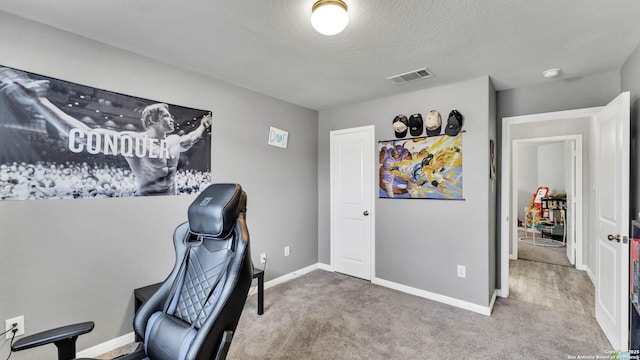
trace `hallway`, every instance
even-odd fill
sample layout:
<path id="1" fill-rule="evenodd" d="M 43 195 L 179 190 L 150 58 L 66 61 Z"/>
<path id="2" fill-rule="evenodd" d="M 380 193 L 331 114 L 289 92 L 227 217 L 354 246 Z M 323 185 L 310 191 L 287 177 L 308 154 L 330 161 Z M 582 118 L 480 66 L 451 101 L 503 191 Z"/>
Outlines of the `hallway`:
<path id="1" fill-rule="evenodd" d="M 577 270 L 573 267 L 550 264 L 534 261 L 518 259 L 519 260 L 510 260 L 510 299 L 546 306 L 561 312 L 567 312 L 586 316 L 595 317 L 595 303 L 594 286 L 584 271 Z"/>

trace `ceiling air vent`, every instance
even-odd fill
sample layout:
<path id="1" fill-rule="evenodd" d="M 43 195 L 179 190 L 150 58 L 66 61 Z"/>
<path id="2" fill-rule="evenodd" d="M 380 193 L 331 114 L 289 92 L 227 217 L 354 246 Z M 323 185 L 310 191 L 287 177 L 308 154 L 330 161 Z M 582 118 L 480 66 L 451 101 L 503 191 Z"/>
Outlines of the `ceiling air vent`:
<path id="1" fill-rule="evenodd" d="M 402 85 L 418 80 L 426 78 L 433 77 L 433 73 L 429 70 L 425 68 L 422 68 L 405 73 L 389 77 L 388 79 L 393 81 L 395 85 Z"/>

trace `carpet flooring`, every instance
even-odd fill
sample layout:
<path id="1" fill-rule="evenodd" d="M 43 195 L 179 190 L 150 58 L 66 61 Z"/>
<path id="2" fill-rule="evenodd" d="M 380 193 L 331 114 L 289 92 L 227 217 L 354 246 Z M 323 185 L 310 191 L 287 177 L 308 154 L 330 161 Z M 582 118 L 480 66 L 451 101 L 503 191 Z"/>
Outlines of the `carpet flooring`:
<path id="1" fill-rule="evenodd" d="M 227 360 L 261 360 L 265 359 L 284 360 L 390 360 L 508 359 L 541 360 L 577 358 L 606 358 L 612 348 L 592 316 L 576 314 L 546 306 L 518 300 L 513 296 L 507 299 L 498 298 L 490 317 L 375 285 L 367 281 L 332 272 L 317 270 L 293 280 L 265 290 L 265 313 L 261 316 L 256 314 L 256 294 L 248 297 L 228 355 Z M 109 359 L 129 350 L 125 347 L 99 358 Z"/>
<path id="2" fill-rule="evenodd" d="M 593 317 L 568 313 L 545 306 L 512 299 L 498 298 L 490 317 L 400 292 L 344 275 L 317 270 L 265 291 L 265 315 L 257 316 L 255 294 L 248 299 L 228 356 L 230 360 L 278 359 L 283 360 L 320 359 L 334 360 L 347 359 L 536 359 L 566 359 L 572 356 L 603 356 L 612 348 Z"/>

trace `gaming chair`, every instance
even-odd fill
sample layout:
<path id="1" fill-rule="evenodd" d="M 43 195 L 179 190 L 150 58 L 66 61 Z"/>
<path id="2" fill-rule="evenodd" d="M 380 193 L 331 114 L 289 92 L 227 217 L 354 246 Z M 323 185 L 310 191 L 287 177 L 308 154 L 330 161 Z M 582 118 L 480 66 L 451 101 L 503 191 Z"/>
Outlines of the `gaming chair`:
<path id="1" fill-rule="evenodd" d="M 225 359 L 245 302 L 252 279 L 252 266 L 248 231 L 246 225 L 246 194 L 238 184 L 213 184 L 206 188 L 188 208 L 188 221 L 178 226 L 173 234 L 176 257 L 176 262 L 172 271 L 156 292 L 141 306 L 134 319 L 134 331 L 139 338 L 144 339 L 143 347 L 136 352 L 117 358 L 121 360 L 145 359 L 150 360 L 166 360 Z M 92 331 L 94 322 L 86 322 L 46 331 L 20 339 L 12 345 L 12 351 L 19 351 L 46 344 L 54 343 L 58 348 L 58 360 L 67 360 L 75 358 L 75 345 L 77 336 Z"/>

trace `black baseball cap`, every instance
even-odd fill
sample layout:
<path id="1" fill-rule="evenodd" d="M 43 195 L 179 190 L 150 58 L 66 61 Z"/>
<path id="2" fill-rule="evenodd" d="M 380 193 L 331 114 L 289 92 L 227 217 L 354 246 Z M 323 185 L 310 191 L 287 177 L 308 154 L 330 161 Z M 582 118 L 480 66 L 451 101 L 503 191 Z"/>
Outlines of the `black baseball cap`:
<path id="1" fill-rule="evenodd" d="M 463 125 L 463 116 L 455 108 L 450 113 L 448 118 L 448 122 L 445 130 L 445 134 L 451 136 L 456 136 L 460 132 Z"/>
<path id="2" fill-rule="evenodd" d="M 422 135 L 423 129 L 423 119 L 421 115 L 422 114 L 417 113 L 412 115 L 411 115 L 409 119 L 409 131 L 412 136 L 418 136 Z"/>

